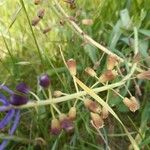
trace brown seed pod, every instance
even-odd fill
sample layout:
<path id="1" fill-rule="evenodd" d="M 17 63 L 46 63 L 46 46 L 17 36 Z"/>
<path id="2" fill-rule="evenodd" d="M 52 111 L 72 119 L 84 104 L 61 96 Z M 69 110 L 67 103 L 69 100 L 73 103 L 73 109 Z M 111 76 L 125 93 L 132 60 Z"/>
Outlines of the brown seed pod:
<path id="1" fill-rule="evenodd" d="M 101 128 L 103 128 L 104 124 L 104 122 L 102 118 L 99 114 L 93 113 L 91 111 L 91 118 L 92 120 L 91 121 L 92 125 L 98 129 Z"/>
<path id="2" fill-rule="evenodd" d="M 36 17 L 32 19 L 31 24 L 33 26 L 35 26 L 39 23 L 40 19 L 39 17 Z"/>
<path id="3" fill-rule="evenodd" d="M 71 107 L 68 113 L 68 115 L 69 119 L 74 120 L 76 119 L 76 107 Z"/>
<path id="4" fill-rule="evenodd" d="M 118 64 L 118 60 L 115 56 L 111 56 L 109 55 L 107 59 L 107 69 L 110 70 L 114 69 L 114 67 Z"/>
<path id="5" fill-rule="evenodd" d="M 103 107 L 101 112 L 102 116 L 103 120 L 104 119 L 108 118 L 109 112 L 107 108 L 105 107 Z"/>
<path id="6" fill-rule="evenodd" d="M 36 5 L 40 4 L 41 0 L 34 0 L 34 4 Z"/>
<path id="7" fill-rule="evenodd" d="M 85 99 L 84 102 L 85 107 L 91 111 L 96 113 L 100 113 L 101 112 L 101 108 L 99 104 L 96 102 L 89 99 Z"/>
<path id="8" fill-rule="evenodd" d="M 61 130 L 60 121 L 58 119 L 54 118 L 53 120 L 52 118 L 51 125 L 51 132 L 53 135 L 57 135 L 60 134 Z"/>
<path id="9" fill-rule="evenodd" d="M 43 29 L 43 34 L 49 33 L 48 32 L 52 29 L 49 27 L 45 27 L 47 28 Z"/>
<path id="10" fill-rule="evenodd" d="M 134 112 L 139 109 L 140 106 L 138 101 L 137 101 L 135 97 L 132 96 L 129 100 L 126 96 L 123 101 L 123 102 L 130 110 L 130 111 Z"/>
<path id="11" fill-rule="evenodd" d="M 86 73 L 91 76 L 94 77 L 96 76 L 96 72 L 92 69 L 93 68 L 87 67 L 85 70 Z"/>
<path id="12" fill-rule="evenodd" d="M 118 74 L 116 70 L 108 70 L 105 72 L 99 77 L 99 81 L 102 83 L 109 81 L 116 79 L 115 78 Z"/>
<path id="13" fill-rule="evenodd" d="M 74 76 L 76 75 L 76 61 L 73 59 L 69 59 L 66 63 L 68 67 L 68 71 L 69 70 L 71 75 Z"/>
<path id="14" fill-rule="evenodd" d="M 45 9 L 43 8 L 42 8 L 38 10 L 37 15 L 40 19 L 42 19 L 45 13 Z"/>

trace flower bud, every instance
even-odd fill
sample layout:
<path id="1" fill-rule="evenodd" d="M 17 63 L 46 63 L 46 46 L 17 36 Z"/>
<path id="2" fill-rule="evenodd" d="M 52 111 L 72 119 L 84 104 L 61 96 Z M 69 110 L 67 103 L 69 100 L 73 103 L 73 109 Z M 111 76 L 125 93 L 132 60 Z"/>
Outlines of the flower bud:
<path id="1" fill-rule="evenodd" d="M 102 110 L 101 114 L 102 112 L 102 118 L 105 119 L 108 117 L 109 113 L 108 109 L 105 107 L 103 107 Z"/>
<path id="2" fill-rule="evenodd" d="M 100 113 L 101 112 L 101 108 L 99 104 L 96 102 L 89 99 L 85 99 L 84 102 L 85 107 L 89 109 L 91 111 L 96 113 Z"/>
<path id="3" fill-rule="evenodd" d="M 48 88 L 51 82 L 49 76 L 46 74 L 44 74 L 40 76 L 39 79 L 39 84 L 44 88 Z"/>
<path id="4" fill-rule="evenodd" d="M 74 59 L 70 59 L 66 62 L 71 75 L 74 76 L 76 75 L 76 61 Z"/>
<path id="5" fill-rule="evenodd" d="M 83 25 L 88 25 L 88 26 L 93 24 L 93 20 L 91 19 L 83 19 L 82 22 Z"/>
<path id="6" fill-rule="evenodd" d="M 42 19 L 45 13 L 45 9 L 42 8 L 38 10 L 37 15 L 40 19 Z"/>
<path id="7" fill-rule="evenodd" d="M 91 121 L 92 125 L 98 129 L 101 128 L 103 128 L 104 124 L 104 122 L 102 118 L 99 114 L 93 113 L 91 111 L 91 118 L 92 120 Z"/>
<path id="8" fill-rule="evenodd" d="M 32 26 L 35 26 L 39 23 L 40 19 L 39 17 L 34 17 L 36 18 L 33 18 L 31 22 Z"/>
<path id="9" fill-rule="evenodd" d="M 114 69 L 114 68 L 118 63 L 118 61 L 116 57 L 114 56 L 110 56 L 109 54 L 107 61 L 107 69 L 110 70 Z"/>
<path id="10" fill-rule="evenodd" d="M 114 78 L 115 80 L 115 78 L 118 74 L 116 70 L 108 70 L 102 74 L 99 78 L 99 81 L 102 83 L 113 80 Z"/>
<path id="11" fill-rule="evenodd" d="M 54 91 L 53 96 L 55 97 L 59 97 L 63 95 L 64 94 L 60 91 Z"/>
<path id="12" fill-rule="evenodd" d="M 130 111 L 134 112 L 139 109 L 140 106 L 139 103 L 135 98 L 136 97 L 131 97 L 129 100 L 126 96 L 123 101 L 123 102 L 130 110 Z"/>
<path id="13" fill-rule="evenodd" d="M 70 120 L 75 120 L 76 116 L 76 107 L 71 107 L 68 113 L 68 116 Z"/>
<path id="14" fill-rule="evenodd" d="M 65 114 L 61 114 L 59 117 L 61 128 L 65 130 L 67 132 L 72 132 L 74 128 L 74 124 L 73 123 Z"/>
<path id="15" fill-rule="evenodd" d="M 146 71 L 142 71 L 144 72 L 137 74 L 137 78 L 139 79 L 143 79 L 150 80 L 150 70 Z"/>
<path id="16" fill-rule="evenodd" d="M 52 118 L 51 125 L 51 132 L 53 135 L 57 135 L 60 134 L 61 130 L 61 128 L 60 123 L 58 119 L 54 118 L 53 120 Z"/>
<path id="17" fill-rule="evenodd" d="M 96 76 L 96 72 L 92 69 L 93 68 L 87 67 L 85 70 L 86 73 L 91 76 L 94 77 Z"/>

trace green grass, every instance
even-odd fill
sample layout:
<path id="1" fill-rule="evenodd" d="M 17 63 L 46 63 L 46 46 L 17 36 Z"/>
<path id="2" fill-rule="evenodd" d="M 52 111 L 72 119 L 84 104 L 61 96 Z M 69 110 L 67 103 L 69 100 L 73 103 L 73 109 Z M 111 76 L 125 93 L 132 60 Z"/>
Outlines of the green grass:
<path id="1" fill-rule="evenodd" d="M 47 99 L 42 92 L 37 80 L 39 75 L 43 73 L 48 73 L 52 79 L 51 91 L 60 90 L 65 93 L 71 94 L 76 92 L 72 78 L 64 64 L 60 52 L 60 47 L 66 60 L 72 58 L 76 60 L 77 64 L 77 76 L 83 83 L 89 87 L 97 81 L 93 78 L 88 76 L 83 70 L 87 67 L 92 67 L 102 57 L 103 52 L 90 44 L 84 44 L 82 37 L 71 25 L 54 5 L 54 0 L 48 1 L 43 1 L 43 3 L 37 6 L 31 0 L 15 0 L 12 2 L 11 0 L 3 1 L 0 4 L 0 12 L 1 16 L 0 21 L 0 69 L 1 67 L 0 80 L 1 83 L 5 82 L 11 89 L 14 89 L 18 82 L 24 81 L 28 84 L 33 92 L 41 99 Z M 76 9 L 71 10 L 68 4 L 61 0 L 61 5 L 69 16 L 75 16 L 78 10 L 79 14 L 76 23 L 82 28 L 84 32 L 96 41 L 110 49 L 114 53 L 126 61 L 119 66 L 126 69 L 126 73 L 129 73 L 131 69 L 126 62 L 133 62 L 134 50 L 134 27 L 136 27 L 138 34 L 138 49 L 141 56 L 139 67 L 146 70 L 150 67 L 149 56 L 150 40 L 150 0 L 91 0 L 76 0 Z M 104 129 L 99 129 L 107 143 L 103 141 L 100 135 L 90 124 L 90 113 L 84 106 L 82 100 L 77 103 L 77 118 L 75 122 L 75 128 L 74 132 L 70 134 L 63 132 L 58 136 L 54 136 L 49 133 L 50 128 L 51 116 L 49 106 L 42 107 L 38 107 L 38 112 L 33 108 L 23 109 L 20 124 L 13 138 L 2 132 L 0 135 L 0 139 L 11 138 L 7 148 L 11 150 L 22 149 L 34 150 L 39 149 L 44 150 L 75 150 L 84 149 L 91 150 L 108 149 L 108 145 L 113 150 L 127 149 L 130 143 L 127 135 L 118 121 L 111 115 L 106 119 Z M 149 96 L 150 86 L 149 81 L 139 80 L 135 80 L 142 90 L 142 96 L 137 96 L 133 80 L 128 80 L 127 86 L 131 93 L 139 99 L 141 107 L 137 112 L 133 113 L 128 110 L 124 105 L 121 98 L 117 96 L 109 89 L 108 104 L 114 110 L 117 115 L 131 134 L 141 149 L 150 149 L 149 135 L 150 135 L 149 127 L 150 117 L 149 118 L 150 108 Z M 31 21 L 36 15 L 37 11 L 40 7 L 47 9 L 44 17 L 36 27 L 31 26 Z M 69 100 L 57 105 L 62 113 L 67 113 L 74 102 Z M 105 53 L 97 70 L 98 75 L 102 73 L 106 68 L 106 60 L 107 56 Z M 80 22 L 85 18 L 90 18 L 94 22 L 92 26 L 85 26 Z M 129 96 L 125 86 L 118 92 L 123 96 Z M 48 26 L 51 26 L 51 31 L 44 35 L 41 30 Z M 105 100 L 107 96 L 107 90 L 97 95 Z M 64 26 L 60 25 L 60 20 L 65 20 Z M 113 83 L 120 81 L 121 77 L 116 79 Z M 30 99 L 35 99 L 31 94 Z"/>

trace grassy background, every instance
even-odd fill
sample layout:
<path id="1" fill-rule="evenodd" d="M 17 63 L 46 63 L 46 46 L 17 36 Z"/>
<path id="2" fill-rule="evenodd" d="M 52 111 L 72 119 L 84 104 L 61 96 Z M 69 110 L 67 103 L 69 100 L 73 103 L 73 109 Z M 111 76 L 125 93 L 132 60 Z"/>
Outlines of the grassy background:
<path id="1" fill-rule="evenodd" d="M 0 14 L 2 14 L 0 18 L 0 66 L 1 70 L 0 77 L 0 81 L 2 84 L 5 80 L 7 85 L 13 89 L 19 81 L 25 81 L 31 88 L 41 99 L 44 98 L 37 83 L 37 77 L 41 74 L 46 72 L 51 76 L 52 84 L 52 91 L 56 90 L 60 90 L 67 93 L 74 93 L 75 91 L 72 80 L 62 61 L 59 50 L 59 46 L 61 47 L 65 57 L 65 59 L 73 58 L 77 61 L 78 67 L 78 75 L 82 81 L 89 86 L 95 83 L 93 79 L 85 75 L 84 70 L 87 66 L 92 66 L 101 58 L 102 54 L 99 50 L 89 45 L 83 45 L 83 41 L 66 23 L 62 27 L 59 22 L 65 18 L 59 18 L 55 12 L 52 1 L 43 1 L 42 5 L 35 6 L 32 0 L 24 0 L 24 1 L 27 12 L 26 14 L 19 0 L 8 0 L 6 1 L 2 0 L 0 3 Z M 133 54 L 133 28 L 134 26 L 138 28 L 139 43 L 139 50 L 143 60 L 142 63 L 147 69 L 150 64 L 148 59 L 149 55 L 150 40 L 150 0 L 92 0 L 88 0 L 84 1 L 80 0 L 76 0 L 77 9 L 71 10 L 66 3 L 62 2 L 61 3 L 66 12 L 72 16 L 74 16 L 78 11 L 80 15 L 76 18 L 78 23 L 85 32 L 98 42 L 108 47 L 114 52 L 128 61 L 131 61 L 131 57 Z M 91 126 L 89 122 L 90 120 L 88 111 L 84 108 L 82 103 L 79 103 L 78 108 L 78 116 L 75 125 L 75 132 L 71 134 L 62 133 L 60 136 L 56 137 L 52 136 L 48 131 L 50 125 L 51 115 L 48 107 L 38 109 L 40 113 L 36 113 L 35 109 L 23 110 L 21 122 L 13 140 L 11 141 L 8 149 L 26 149 L 30 150 L 37 149 L 51 149 L 55 150 L 60 149 L 64 150 L 69 149 L 86 149 L 88 150 L 107 149 L 101 138 Z M 141 109 L 134 114 L 127 111 L 127 110 L 123 105 L 120 98 L 117 98 L 110 93 L 109 105 L 113 107 L 128 129 L 135 135 L 137 134 L 139 128 L 141 128 L 143 137 L 139 144 L 145 149 L 148 149 L 150 131 L 148 130 L 150 121 L 149 114 L 150 110 L 149 95 L 150 86 L 149 82 L 139 81 L 138 82 L 142 90 L 142 96 L 140 97 Z M 126 149 L 129 144 L 126 136 L 119 123 L 117 123 L 111 116 L 106 121 L 105 126 L 101 131 L 112 149 Z M 43 18 L 37 26 L 31 29 L 30 22 L 36 15 L 37 11 L 41 7 L 46 9 L 46 13 Z M 93 19 L 94 23 L 92 26 L 85 26 L 81 24 L 81 20 L 85 18 L 89 18 Z M 62 112 L 68 112 L 71 102 L 66 102 L 58 106 Z M 104 57 L 97 72 L 100 73 L 105 67 L 105 54 Z M 48 26 L 52 28 L 50 32 L 44 35 L 41 30 Z M 135 95 L 134 85 L 129 82 L 128 85 L 133 95 Z M 124 89 L 121 94 L 126 95 L 126 90 Z M 104 98 L 106 93 L 102 93 Z"/>

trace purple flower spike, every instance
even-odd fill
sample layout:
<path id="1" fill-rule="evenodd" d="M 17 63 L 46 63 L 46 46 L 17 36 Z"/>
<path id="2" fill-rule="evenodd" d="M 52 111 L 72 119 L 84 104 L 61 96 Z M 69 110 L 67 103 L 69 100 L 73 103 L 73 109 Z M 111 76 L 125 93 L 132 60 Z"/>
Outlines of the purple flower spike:
<path id="1" fill-rule="evenodd" d="M 49 77 L 48 74 L 44 74 L 40 76 L 39 79 L 39 84 L 44 88 L 48 88 L 51 82 Z"/>
<path id="2" fill-rule="evenodd" d="M 0 85 L 0 89 L 2 89 L 9 93 L 9 94 L 13 94 L 14 92 L 7 87 L 8 86 Z"/>
<path id="3" fill-rule="evenodd" d="M 11 120 L 14 115 L 15 111 L 16 110 L 12 109 L 10 110 L 9 110 L 7 114 L 5 116 L 0 122 L 0 129 L 4 128 Z"/>
<path id="4" fill-rule="evenodd" d="M 20 117 L 20 110 L 16 109 L 13 109 L 13 108 L 9 110 L 5 116 L 0 122 L 0 129 L 5 128 L 6 125 L 11 124 L 12 124 L 12 125 L 8 133 L 9 135 L 13 135 L 15 131 L 16 130 L 19 123 Z M 28 90 L 27 86 L 23 83 L 19 84 L 16 88 L 16 91 L 19 93 L 15 93 L 7 88 L 8 87 L 0 86 L 0 88 L 1 88 L 6 91 L 10 94 L 11 94 L 11 98 L 12 102 L 16 105 L 21 105 L 26 103 L 27 101 L 27 96 Z M 10 107 L 10 102 L 7 101 L 6 97 L 2 94 L 0 92 L 0 101 L 2 104 L 2 106 L 0 106 L 0 111 L 4 111 L 9 105 Z M 5 150 L 6 147 L 9 141 L 10 140 L 3 140 L 1 144 L 0 145 L 0 150 Z"/>

